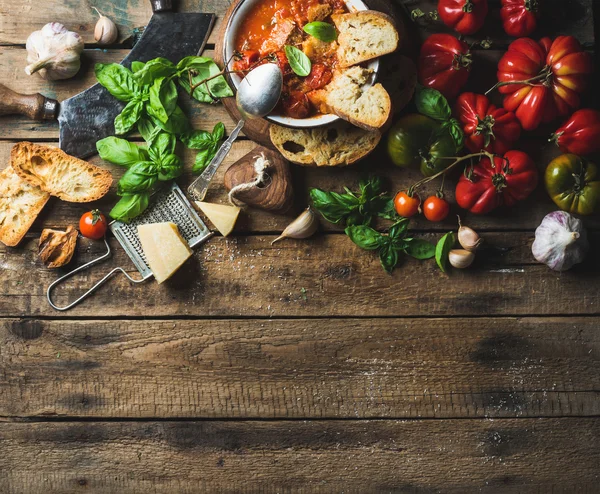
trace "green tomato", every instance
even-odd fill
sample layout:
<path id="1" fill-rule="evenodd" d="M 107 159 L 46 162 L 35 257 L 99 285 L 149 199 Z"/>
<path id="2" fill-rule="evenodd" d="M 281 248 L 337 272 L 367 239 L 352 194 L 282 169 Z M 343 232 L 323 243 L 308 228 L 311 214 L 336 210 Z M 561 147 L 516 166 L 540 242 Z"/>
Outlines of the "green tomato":
<path id="1" fill-rule="evenodd" d="M 558 207 L 567 212 L 582 215 L 589 215 L 600 210 L 600 182 L 596 165 L 574 154 L 564 154 L 551 161 L 546 170 L 545 177 L 546 190 Z"/>
<path id="2" fill-rule="evenodd" d="M 419 114 L 411 114 L 402 118 L 393 126 L 388 135 L 387 143 L 389 156 L 395 165 L 401 167 L 419 166 L 423 176 L 431 176 L 441 171 L 450 164 L 452 160 L 444 159 L 455 155 L 456 149 L 454 142 L 448 131 L 433 119 Z"/>

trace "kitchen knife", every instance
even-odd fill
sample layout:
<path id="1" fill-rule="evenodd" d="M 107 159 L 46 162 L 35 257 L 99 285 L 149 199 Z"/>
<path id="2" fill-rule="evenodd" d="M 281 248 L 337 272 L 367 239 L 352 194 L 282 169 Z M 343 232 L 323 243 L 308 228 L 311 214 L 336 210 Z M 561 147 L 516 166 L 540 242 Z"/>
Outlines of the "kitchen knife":
<path id="1" fill-rule="evenodd" d="M 57 119 L 60 127 L 60 148 L 70 155 L 85 158 L 96 153 L 96 141 L 115 134 L 114 121 L 126 104 L 114 98 L 101 84 L 96 84 L 79 94 L 59 103 L 40 94 L 28 95 L 19 94 L 0 84 L 0 115 L 21 114 L 35 120 L 48 120 Z M 154 58 L 163 57 L 175 63 L 187 56 L 199 54 L 203 51 L 215 21 L 215 14 L 189 13 L 171 13 L 171 0 L 151 0 L 154 14 L 140 39 L 120 64 L 129 68 L 133 61 L 145 62 Z"/>

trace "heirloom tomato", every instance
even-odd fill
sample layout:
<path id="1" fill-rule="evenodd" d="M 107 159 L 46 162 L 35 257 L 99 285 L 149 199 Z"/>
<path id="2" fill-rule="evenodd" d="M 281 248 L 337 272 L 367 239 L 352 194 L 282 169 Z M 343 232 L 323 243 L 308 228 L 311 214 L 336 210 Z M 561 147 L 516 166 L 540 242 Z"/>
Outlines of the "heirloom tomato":
<path id="1" fill-rule="evenodd" d="M 575 112 L 551 137 L 550 141 L 556 143 L 563 153 L 571 153 L 586 156 L 595 153 L 600 152 L 600 111 L 589 109 L 583 109 Z"/>
<path id="2" fill-rule="evenodd" d="M 455 108 L 455 113 L 462 125 L 465 135 L 465 145 L 473 153 L 483 150 L 496 154 L 503 154 L 512 149 L 514 143 L 519 139 L 521 132 L 521 126 L 514 113 L 493 105 L 486 96 L 473 93 L 463 93 L 458 99 Z"/>
<path id="3" fill-rule="evenodd" d="M 502 7 L 500 12 L 505 32 L 509 35 L 515 37 L 522 37 L 530 35 L 536 29 L 539 12 L 538 0 L 501 0 Z"/>
<path id="4" fill-rule="evenodd" d="M 564 154 L 553 160 L 546 169 L 545 180 L 546 189 L 555 204 L 564 211 L 582 215 L 588 215 L 600 210 L 600 178 L 596 165 L 574 154 Z"/>
<path id="5" fill-rule="evenodd" d="M 503 157 L 499 156 L 494 156 L 494 164 L 487 156 L 471 169 L 467 168 L 466 173 L 461 176 L 456 188 L 456 201 L 459 206 L 476 214 L 486 214 L 502 205 L 511 206 L 529 196 L 537 186 L 538 180 L 538 172 L 532 159 L 525 153 L 513 150 L 506 153 Z"/>
<path id="6" fill-rule="evenodd" d="M 520 38 L 512 43 L 498 65 L 499 92 L 506 95 L 504 99 L 504 109 L 514 112 L 525 130 L 533 130 L 543 122 L 548 123 L 560 116 L 567 116 L 580 105 L 580 94 L 585 88 L 588 76 L 592 71 L 592 61 L 590 55 L 584 51 L 577 39 L 571 36 L 559 36 L 553 41 L 549 38 L 543 38 L 539 43 L 529 38 Z"/>
<path id="7" fill-rule="evenodd" d="M 470 35 L 475 33 L 483 26 L 488 10 L 488 4 L 487 0 L 440 0 L 438 4 L 438 12 L 441 19 L 446 25 L 463 35 Z"/>
<path id="8" fill-rule="evenodd" d="M 395 165 L 402 167 L 407 167 L 418 164 L 424 176 L 430 176 L 444 169 L 451 161 L 443 158 L 451 157 L 456 154 L 456 146 L 447 129 L 443 128 L 441 124 L 430 118 L 419 114 L 409 114 L 398 121 L 391 129 L 388 136 L 388 154 Z"/>
<path id="9" fill-rule="evenodd" d="M 424 43 L 420 52 L 418 71 L 419 82 L 424 86 L 436 89 L 449 99 L 455 98 L 468 80 L 472 60 L 469 46 L 464 42 L 449 34 L 432 34 Z"/>

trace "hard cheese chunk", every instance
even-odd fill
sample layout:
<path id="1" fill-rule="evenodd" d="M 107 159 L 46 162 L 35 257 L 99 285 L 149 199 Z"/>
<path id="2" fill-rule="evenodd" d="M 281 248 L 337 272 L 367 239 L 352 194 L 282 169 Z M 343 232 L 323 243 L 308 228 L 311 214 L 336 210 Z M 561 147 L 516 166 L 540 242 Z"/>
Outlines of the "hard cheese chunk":
<path id="1" fill-rule="evenodd" d="M 219 231 L 225 237 L 229 235 L 233 230 L 239 215 L 240 211 L 239 207 L 224 205 L 202 202 L 197 201 L 196 204 L 198 207 L 207 217 Z"/>
<path id="2" fill-rule="evenodd" d="M 187 243 L 180 235 L 177 225 L 167 221 L 167 223 L 148 224 L 138 226 L 138 233 L 141 243 L 143 251 L 156 280 L 159 284 L 170 278 L 192 255 L 192 251 Z"/>

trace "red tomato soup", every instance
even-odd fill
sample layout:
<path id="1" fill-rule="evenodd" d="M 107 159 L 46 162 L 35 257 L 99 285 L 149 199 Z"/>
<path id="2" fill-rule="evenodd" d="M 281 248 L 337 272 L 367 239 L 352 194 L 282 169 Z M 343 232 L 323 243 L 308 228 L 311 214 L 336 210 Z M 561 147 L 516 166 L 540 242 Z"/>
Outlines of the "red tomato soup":
<path id="1" fill-rule="evenodd" d="M 336 42 L 325 42 L 311 36 L 303 31 L 304 26 L 311 22 L 319 21 L 331 23 L 331 15 L 348 12 L 344 0 L 264 0 L 256 5 L 247 15 L 236 34 L 234 70 L 244 72 L 248 71 L 263 63 L 272 62 L 278 63 L 284 75 L 284 86 L 281 100 L 275 112 L 293 118 L 303 119 L 318 115 L 318 110 L 310 103 L 309 92 L 324 88 L 331 80 L 337 63 L 336 51 L 338 46 Z M 301 50 L 311 60 L 312 66 L 310 74 L 306 77 L 297 76 L 291 68 L 284 50 L 286 45 L 293 46 Z"/>

